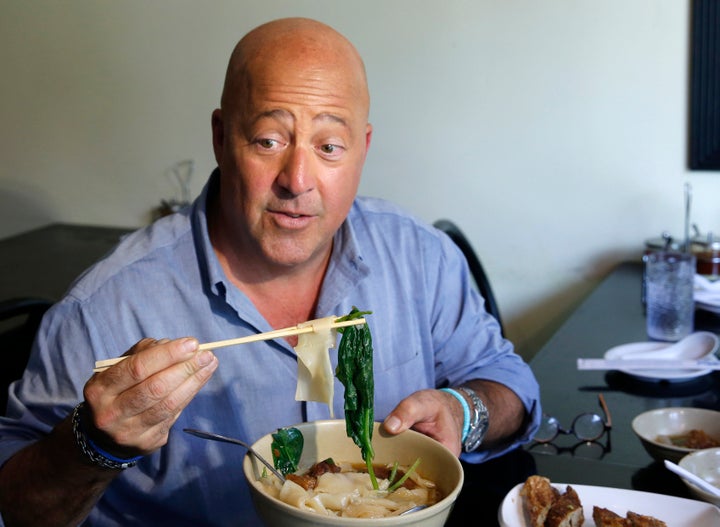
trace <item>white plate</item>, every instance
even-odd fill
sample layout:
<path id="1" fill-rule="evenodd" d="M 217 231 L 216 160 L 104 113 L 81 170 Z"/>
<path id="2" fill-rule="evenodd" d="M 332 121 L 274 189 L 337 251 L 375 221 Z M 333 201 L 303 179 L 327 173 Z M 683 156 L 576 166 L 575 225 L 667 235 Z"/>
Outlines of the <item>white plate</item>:
<path id="1" fill-rule="evenodd" d="M 664 369 L 648 370 L 636 370 L 618 370 L 627 374 L 646 381 L 659 381 L 666 380 L 672 382 L 679 382 L 688 380 L 706 375 L 713 371 L 707 369 L 699 370 L 678 370 L 676 371 Z M 665 342 L 647 341 L 620 345 L 612 348 L 604 354 L 604 359 L 621 359 L 636 352 L 645 352 L 658 351 L 668 347 L 674 343 Z"/>
<path id="2" fill-rule="evenodd" d="M 652 516 L 663 521 L 670 527 L 718 527 L 720 523 L 720 509 L 708 503 L 665 495 L 646 492 L 613 488 L 570 484 L 577 492 L 583 507 L 585 519 L 582 527 L 597 527 L 592 518 L 592 510 L 594 505 L 609 509 L 623 516 L 629 511 Z M 501 527 L 531 527 L 525 516 L 520 491 L 523 483 L 515 486 L 505 497 L 498 511 L 498 519 Z M 554 487 L 564 493 L 567 484 L 553 483 Z"/>

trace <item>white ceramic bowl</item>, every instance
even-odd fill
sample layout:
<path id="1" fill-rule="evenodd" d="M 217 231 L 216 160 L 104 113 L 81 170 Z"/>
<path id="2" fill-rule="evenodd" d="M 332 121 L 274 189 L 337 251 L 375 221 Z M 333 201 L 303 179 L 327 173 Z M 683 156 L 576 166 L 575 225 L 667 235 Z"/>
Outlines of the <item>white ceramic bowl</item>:
<path id="1" fill-rule="evenodd" d="M 687 455 L 680 460 L 679 466 L 685 469 L 718 488 L 720 491 L 720 447 L 700 450 Z M 720 507 L 720 498 L 716 497 L 700 488 L 684 478 L 682 479 L 689 489 L 696 497 Z"/>
<path id="2" fill-rule="evenodd" d="M 686 407 L 675 407 L 650 410 L 635 417 L 632 422 L 632 428 L 649 454 L 654 458 L 661 461 L 666 459 L 676 463 L 686 455 L 697 450 L 674 445 L 662 440 L 662 436 L 674 436 L 687 433 L 691 430 L 701 430 L 713 438 L 720 440 L 720 412 L 712 410 Z"/>
<path id="3" fill-rule="evenodd" d="M 445 524 L 463 484 L 464 478 L 462 466 L 455 455 L 435 440 L 411 430 L 392 436 L 380 431 L 379 423 L 375 423 L 372 442 L 375 453 L 374 464 L 398 462 L 402 465 L 412 465 L 418 457 L 422 459 L 417 471 L 425 478 L 434 481 L 445 496 L 441 501 L 423 510 L 399 516 L 369 519 L 349 518 L 322 515 L 317 512 L 302 510 L 273 497 L 263 491 L 263 484 L 258 481 L 264 467 L 253 455 L 246 456 L 243 463 L 244 474 L 249 482 L 255 508 L 267 527 L 356 526 L 401 526 L 440 527 Z M 362 463 L 361 451 L 347 435 L 344 420 L 325 420 L 294 425 L 302 432 L 304 439 L 304 448 L 300 463 L 300 472 L 316 462 L 330 457 L 335 460 Z M 260 454 L 271 460 L 271 434 L 267 434 L 252 446 Z"/>

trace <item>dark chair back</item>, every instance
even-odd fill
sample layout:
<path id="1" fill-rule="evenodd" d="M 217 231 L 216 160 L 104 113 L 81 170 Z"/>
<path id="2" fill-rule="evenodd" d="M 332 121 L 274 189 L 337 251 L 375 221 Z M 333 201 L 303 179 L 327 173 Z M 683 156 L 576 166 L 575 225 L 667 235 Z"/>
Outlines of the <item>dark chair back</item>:
<path id="1" fill-rule="evenodd" d="M 3 365 L 0 369 L 0 414 L 5 415 L 7 403 L 8 388 L 11 383 L 21 377 L 27 364 L 32 345 L 38 328 L 44 314 L 53 303 L 49 300 L 38 298 L 24 297 L 8 299 L 0 301 L 0 351 L 2 351 Z"/>
<path id="2" fill-rule="evenodd" d="M 485 300 L 485 306 L 487 311 L 498 321 L 501 331 L 504 336 L 504 329 L 498 306 L 489 281 L 482 265 L 471 244 L 464 234 L 455 223 L 447 219 L 441 219 L 436 221 L 433 225 L 440 230 L 446 233 L 456 244 L 460 248 L 467 260 L 472 275 L 479 291 Z"/>

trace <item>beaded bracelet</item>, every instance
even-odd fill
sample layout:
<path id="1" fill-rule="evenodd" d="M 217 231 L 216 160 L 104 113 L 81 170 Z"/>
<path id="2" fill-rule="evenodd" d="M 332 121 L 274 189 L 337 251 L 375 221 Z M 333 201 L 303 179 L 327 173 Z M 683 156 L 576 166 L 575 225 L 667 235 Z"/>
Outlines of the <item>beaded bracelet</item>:
<path id="1" fill-rule="evenodd" d="M 463 432 L 462 436 L 461 443 L 464 443 L 468 435 L 470 428 L 470 409 L 468 404 L 464 396 L 457 391 L 451 388 L 441 388 L 440 391 L 443 391 L 452 395 L 461 403 L 463 410 Z"/>
<path id="2" fill-rule="evenodd" d="M 76 443 L 85 456 L 94 464 L 104 468 L 123 470 L 134 466 L 144 456 L 139 456 L 127 459 L 119 458 L 107 452 L 96 445 L 84 432 L 80 417 L 84 402 L 80 402 L 74 409 L 72 416 L 72 428 Z"/>

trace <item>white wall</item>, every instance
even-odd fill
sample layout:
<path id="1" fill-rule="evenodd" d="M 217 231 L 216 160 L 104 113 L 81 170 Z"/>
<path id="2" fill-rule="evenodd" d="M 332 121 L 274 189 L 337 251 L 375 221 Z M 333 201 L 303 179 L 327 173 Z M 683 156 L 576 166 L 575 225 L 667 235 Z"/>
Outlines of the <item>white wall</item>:
<path id="1" fill-rule="evenodd" d="M 524 355 L 530 356 L 617 261 L 638 258 L 644 240 L 667 229 L 679 236 L 683 229 L 683 183 L 693 186 L 693 220 L 704 230 L 720 231 L 720 173 L 686 171 L 689 0 L 448 0 L 281 1 L 103 0 L 0 0 L 0 159 L 0 238 L 55 221 L 125 226 L 142 226 L 160 200 L 177 196 L 167 173 L 172 164 L 191 157 L 197 164 L 192 186 L 196 195 L 213 165 L 210 137 L 210 112 L 217 105 L 228 54 L 239 37 L 257 24 L 279 16 L 312 16 L 335 26 L 353 40 L 365 58 L 373 97 L 371 115 L 375 133 L 361 191 L 399 202 L 428 221 L 447 216 L 457 221 L 477 248 L 494 285 L 509 334 Z"/>

